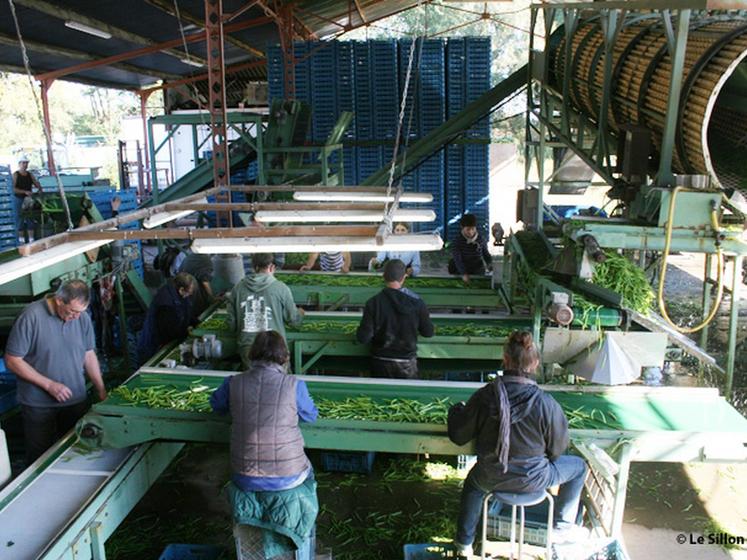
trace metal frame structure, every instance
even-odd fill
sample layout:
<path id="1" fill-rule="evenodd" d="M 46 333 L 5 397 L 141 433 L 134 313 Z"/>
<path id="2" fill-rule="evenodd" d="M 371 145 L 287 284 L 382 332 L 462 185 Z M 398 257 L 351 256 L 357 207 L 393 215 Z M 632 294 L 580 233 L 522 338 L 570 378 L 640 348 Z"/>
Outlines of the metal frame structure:
<path id="1" fill-rule="evenodd" d="M 527 188 L 535 187 L 537 196 L 535 223 L 542 230 L 545 210 L 544 189 L 550 180 L 544 168 L 548 147 L 568 147 L 611 186 L 617 185 L 617 171 L 611 159 L 617 147 L 617 138 L 610 132 L 608 124 L 612 86 L 616 78 L 611 53 L 620 32 L 626 22 L 635 21 L 635 10 L 657 10 L 666 33 L 666 48 L 661 54 L 668 53 L 672 59 L 670 81 L 658 168 L 653 184 L 643 189 L 666 190 L 676 184 L 672 163 L 676 147 L 675 136 L 681 114 L 683 70 L 692 10 L 705 9 L 743 9 L 747 6 L 742 1 L 724 2 L 657 0 L 651 2 L 634 1 L 568 2 L 533 4 L 531 10 L 530 58 L 528 72 L 525 160 L 525 177 Z M 604 55 L 604 63 L 594 60 L 591 67 L 601 69 L 602 91 L 594 101 L 598 111 L 590 118 L 570 103 L 571 64 L 565 64 L 561 87 L 557 89 L 549 83 L 551 51 L 565 37 L 564 57 L 569 61 L 571 52 L 571 39 L 583 13 L 594 13 L 604 31 L 603 46 L 597 52 Z M 673 230 L 671 250 L 706 254 L 707 267 L 703 283 L 703 301 L 707 302 L 711 287 L 710 270 L 711 256 L 719 250 L 733 257 L 735 273 L 730 284 L 732 298 L 727 349 L 725 395 L 731 395 L 735 362 L 742 264 L 747 248 L 740 231 L 724 229 L 718 232 L 693 228 Z M 638 251 L 643 260 L 646 252 L 663 250 L 666 232 L 662 226 L 639 226 L 612 220 L 606 222 L 590 220 L 567 229 L 566 234 L 576 241 L 589 234 L 603 247 Z M 540 11 L 543 16 L 544 50 L 535 51 L 535 30 L 538 26 Z M 535 184 L 529 178 L 533 161 L 537 168 L 538 180 Z M 701 345 L 707 341 L 707 329 L 701 335 Z"/>

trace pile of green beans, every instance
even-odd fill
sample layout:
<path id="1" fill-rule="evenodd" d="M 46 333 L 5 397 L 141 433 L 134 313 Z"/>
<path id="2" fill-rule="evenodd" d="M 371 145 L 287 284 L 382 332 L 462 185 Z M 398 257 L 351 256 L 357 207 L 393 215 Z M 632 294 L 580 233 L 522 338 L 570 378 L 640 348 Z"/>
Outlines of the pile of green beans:
<path id="1" fill-rule="evenodd" d="M 654 293 L 643 270 L 623 255 L 608 251 L 606 255 L 606 260 L 595 265 L 592 281 L 595 284 L 610 290 L 622 296 L 622 305 L 645 315 L 650 310 L 655 298 Z"/>
<path id="2" fill-rule="evenodd" d="M 209 398 L 212 391 L 207 385 L 201 384 L 201 379 L 192 383 L 189 388 L 183 389 L 167 385 L 160 385 L 143 388 L 139 387 L 130 388 L 125 385 L 116 388 L 111 391 L 111 395 L 120 398 L 129 406 L 142 406 L 150 408 L 158 408 L 192 412 L 210 412 Z"/>
<path id="3" fill-rule="evenodd" d="M 451 325 L 437 324 L 435 327 L 435 336 L 477 337 L 504 338 L 508 336 L 513 329 L 500 327 L 471 325 Z M 293 329 L 295 332 L 320 333 L 332 333 L 355 334 L 359 324 L 359 321 L 350 321 L 316 320 L 305 320 L 300 326 Z"/>
<path id="4" fill-rule="evenodd" d="M 429 402 L 398 398 L 375 401 L 370 397 L 361 396 L 357 397 L 351 397 L 338 401 L 327 399 L 315 399 L 316 405 L 322 418 L 327 419 L 350 420 L 361 420 L 387 422 L 421 423 L 444 424 L 450 403 L 450 398 L 434 399 Z"/>
<path id="5" fill-rule="evenodd" d="M 521 230 L 514 233 L 514 236 L 521 247 L 522 252 L 530 267 L 534 270 L 539 270 L 545 266 L 551 259 L 551 255 L 547 246 L 540 234 L 534 231 L 526 230 Z"/>
<path id="6" fill-rule="evenodd" d="M 572 410 L 568 407 L 563 407 L 564 412 L 568 420 L 569 428 L 576 429 L 622 430 L 623 428 L 615 414 L 611 410 L 606 413 L 601 410 L 594 408 L 587 412 L 582 406 Z"/>
<path id="7" fill-rule="evenodd" d="M 212 331 L 227 331 L 228 329 L 227 321 L 225 316 L 212 316 L 203 321 L 199 324 L 199 328 Z"/>
<path id="8" fill-rule="evenodd" d="M 275 277 L 289 286 L 297 285 L 308 286 L 343 287 L 384 287 L 383 277 L 373 275 L 367 276 L 336 274 L 316 274 L 312 275 L 275 273 Z M 490 289 L 490 278 L 472 278 L 469 285 L 465 285 L 461 278 L 430 278 L 416 277 L 407 279 L 405 285 L 413 290 L 422 289 Z"/>

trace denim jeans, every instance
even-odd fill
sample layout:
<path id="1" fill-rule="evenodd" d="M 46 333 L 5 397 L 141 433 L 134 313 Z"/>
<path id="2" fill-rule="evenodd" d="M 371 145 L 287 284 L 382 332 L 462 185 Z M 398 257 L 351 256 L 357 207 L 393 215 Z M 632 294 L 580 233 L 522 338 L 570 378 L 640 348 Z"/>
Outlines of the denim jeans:
<path id="1" fill-rule="evenodd" d="M 550 481 L 548 486 L 560 485 L 559 495 L 555 498 L 554 523 L 555 528 L 560 529 L 566 528 L 574 524 L 577 516 L 580 498 L 587 469 L 584 460 L 580 457 L 569 455 L 562 455 L 554 462 L 550 462 Z M 457 530 L 456 541 L 463 545 L 471 545 L 474 541 L 478 525 L 481 519 L 482 505 L 484 497 L 490 490 L 483 489 L 473 483 L 472 470 L 465 481 L 461 496 L 460 511 L 457 523 Z M 500 504 L 493 499 L 491 507 L 499 508 Z"/>

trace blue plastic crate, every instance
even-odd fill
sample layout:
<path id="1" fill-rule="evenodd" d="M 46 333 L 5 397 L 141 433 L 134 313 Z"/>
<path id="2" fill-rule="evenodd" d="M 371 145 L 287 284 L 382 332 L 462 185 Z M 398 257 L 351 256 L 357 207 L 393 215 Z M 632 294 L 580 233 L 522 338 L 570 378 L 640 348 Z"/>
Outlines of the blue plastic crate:
<path id="1" fill-rule="evenodd" d="M 220 547 L 212 545 L 180 544 L 170 544 L 164 550 L 158 560 L 217 560 L 222 556 L 224 549 Z"/>
<path id="2" fill-rule="evenodd" d="M 444 559 L 457 558 L 456 551 L 452 544 L 428 543 L 426 544 L 407 544 L 403 546 L 404 560 L 439 560 Z"/>
<path id="3" fill-rule="evenodd" d="M 376 452 L 332 452 L 326 451 L 321 453 L 322 470 L 329 472 L 342 472 L 368 474 L 372 472 Z"/>

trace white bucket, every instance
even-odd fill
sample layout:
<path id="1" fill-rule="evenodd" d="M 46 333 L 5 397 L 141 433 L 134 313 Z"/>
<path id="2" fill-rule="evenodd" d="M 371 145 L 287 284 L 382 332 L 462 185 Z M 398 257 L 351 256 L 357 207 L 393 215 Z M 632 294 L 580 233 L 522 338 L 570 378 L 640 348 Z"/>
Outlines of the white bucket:
<path id="1" fill-rule="evenodd" d="M 11 479 L 11 468 L 6 439 L 4 431 L 0 428 L 0 488 Z"/>

